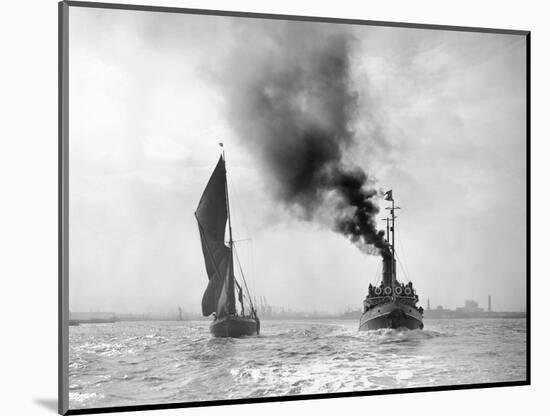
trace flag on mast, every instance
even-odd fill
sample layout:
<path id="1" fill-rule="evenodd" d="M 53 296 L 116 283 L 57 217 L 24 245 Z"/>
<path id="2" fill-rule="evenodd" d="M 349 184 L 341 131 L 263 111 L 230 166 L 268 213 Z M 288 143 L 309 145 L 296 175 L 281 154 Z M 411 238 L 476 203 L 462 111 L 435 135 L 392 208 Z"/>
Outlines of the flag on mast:
<path id="1" fill-rule="evenodd" d="M 393 201 L 393 199 L 392 190 L 387 191 L 384 195 L 385 195 L 385 198 L 384 199 L 389 201 Z"/>

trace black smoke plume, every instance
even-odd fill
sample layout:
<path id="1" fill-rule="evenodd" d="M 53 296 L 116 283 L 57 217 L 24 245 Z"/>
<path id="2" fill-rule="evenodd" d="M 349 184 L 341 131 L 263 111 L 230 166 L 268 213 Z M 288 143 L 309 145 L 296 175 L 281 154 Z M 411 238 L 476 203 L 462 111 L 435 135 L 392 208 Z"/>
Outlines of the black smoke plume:
<path id="1" fill-rule="evenodd" d="M 228 99 L 227 103 L 230 123 L 241 140 L 259 156 L 273 181 L 275 195 L 303 219 L 329 221 L 332 229 L 344 235 L 364 252 L 386 254 L 388 249 L 383 231 L 377 230 L 375 217 L 379 210 L 375 200 L 378 195 L 364 170 L 345 162 L 345 153 L 352 149 L 355 139 L 353 123 L 357 116 L 358 98 L 351 83 L 351 62 L 354 39 L 351 35 L 323 24 L 285 23 L 278 22 L 276 26 L 264 29 L 267 35 L 258 37 L 258 29 L 242 34 L 247 40 L 246 45 L 240 44 L 232 56 L 232 73 L 224 79 Z"/>

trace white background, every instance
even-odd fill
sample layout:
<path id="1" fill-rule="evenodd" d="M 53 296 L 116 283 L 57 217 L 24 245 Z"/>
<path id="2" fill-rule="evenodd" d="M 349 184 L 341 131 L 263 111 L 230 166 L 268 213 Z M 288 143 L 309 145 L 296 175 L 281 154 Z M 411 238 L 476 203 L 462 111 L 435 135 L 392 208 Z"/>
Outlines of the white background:
<path id="1" fill-rule="evenodd" d="M 1 414 L 51 415 L 55 413 L 57 390 L 57 3 L 52 0 L 28 0 L 24 2 L 5 2 L 2 9 L 0 31 L 1 52 L 0 171 L 0 276 L 1 338 L 0 409 Z M 226 415 L 285 414 L 365 414 L 378 412 L 432 415 L 496 414 L 509 415 L 546 413 L 547 404 L 545 393 L 550 392 L 547 296 L 550 290 L 545 264 L 545 237 L 549 231 L 548 201 L 546 179 L 548 172 L 548 116 L 550 28 L 547 21 L 548 14 L 542 1 L 494 1 L 456 0 L 451 2 L 433 1 L 362 1 L 342 0 L 323 3 L 317 1 L 265 0 L 261 2 L 248 0 L 139 1 L 145 4 L 363 19 L 532 30 L 532 220 L 534 225 L 532 243 L 532 386 L 522 387 L 321 400 L 148 412 L 147 415 L 208 415 L 222 412 Z"/>

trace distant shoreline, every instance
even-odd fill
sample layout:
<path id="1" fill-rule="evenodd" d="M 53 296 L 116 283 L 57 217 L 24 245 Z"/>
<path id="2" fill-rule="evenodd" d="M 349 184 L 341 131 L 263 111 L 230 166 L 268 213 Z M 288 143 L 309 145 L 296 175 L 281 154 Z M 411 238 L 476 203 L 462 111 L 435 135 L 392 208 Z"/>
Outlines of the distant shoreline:
<path id="1" fill-rule="evenodd" d="M 84 324 L 109 324 L 119 322 L 181 322 L 202 321 L 209 322 L 211 319 L 207 317 L 199 317 L 181 320 L 168 317 L 131 318 L 133 319 L 121 318 L 116 318 L 110 319 L 70 319 L 69 326 L 76 326 Z M 439 319 L 526 319 L 526 312 L 500 312 L 498 313 L 465 315 L 465 314 L 442 315 L 430 314 L 424 317 L 425 320 Z M 288 316 L 284 317 L 276 316 L 259 316 L 262 321 L 299 321 L 308 320 L 313 321 L 336 320 L 359 320 L 360 314 L 355 315 L 350 314 L 334 316 L 329 315 L 317 316 Z"/>

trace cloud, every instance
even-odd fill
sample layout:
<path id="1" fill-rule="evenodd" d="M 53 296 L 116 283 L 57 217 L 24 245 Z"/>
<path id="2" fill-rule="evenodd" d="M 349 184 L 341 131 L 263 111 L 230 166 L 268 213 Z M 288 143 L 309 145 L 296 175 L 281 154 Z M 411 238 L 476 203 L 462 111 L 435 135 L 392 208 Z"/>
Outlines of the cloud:
<path id="1" fill-rule="evenodd" d="M 338 311 L 360 303 L 368 283 L 375 280 L 379 261 L 362 255 L 346 239 L 315 223 L 299 221 L 287 207 L 271 195 L 278 195 L 280 182 L 262 152 L 280 156 L 278 174 L 285 174 L 284 164 L 295 162 L 286 141 L 300 125 L 293 117 L 301 112 L 323 128 L 335 124 L 345 136 L 348 126 L 331 119 L 342 113 L 338 92 L 357 94 L 352 120 L 353 137 L 341 150 L 342 165 L 361 167 L 380 187 L 392 188 L 402 208 L 398 222 L 398 252 L 422 297 L 453 308 L 472 295 L 482 302 L 490 292 L 496 309 L 519 309 L 524 306 L 525 262 L 525 43 L 518 37 L 391 28 L 330 26 L 294 23 L 294 29 L 280 21 L 144 13 L 76 8 L 71 10 L 70 187 L 70 302 L 72 310 L 176 310 L 180 304 L 187 310 L 198 311 L 206 279 L 193 212 L 218 156 L 218 141 L 223 141 L 227 150 L 232 212 L 236 234 L 254 240 L 240 245 L 256 296 L 267 295 L 271 304 L 300 309 Z M 273 121 L 270 143 L 256 128 L 261 108 L 233 100 L 239 89 L 271 78 L 272 84 L 260 91 L 273 98 L 281 84 L 279 65 L 287 64 L 289 81 L 308 80 L 305 66 L 326 45 L 347 47 L 329 39 L 344 32 L 354 39 L 349 64 L 349 85 L 340 90 L 314 82 L 312 98 L 325 97 L 316 105 L 305 93 L 296 95 L 287 123 L 281 111 Z M 291 71 L 303 70 L 305 77 L 292 77 Z M 308 88 L 290 83 L 297 91 L 310 92 Z M 244 122 L 235 129 L 235 115 Z"/>

